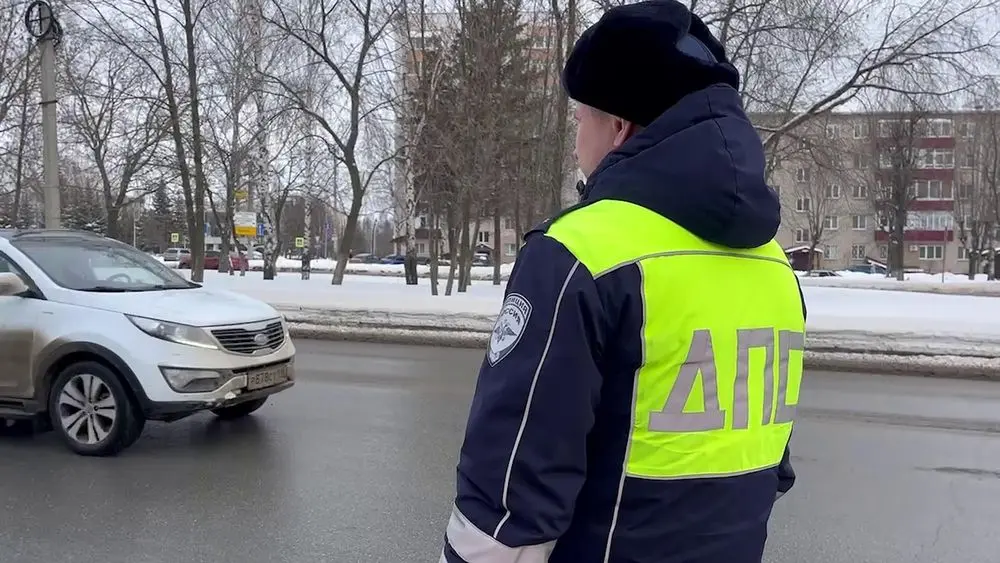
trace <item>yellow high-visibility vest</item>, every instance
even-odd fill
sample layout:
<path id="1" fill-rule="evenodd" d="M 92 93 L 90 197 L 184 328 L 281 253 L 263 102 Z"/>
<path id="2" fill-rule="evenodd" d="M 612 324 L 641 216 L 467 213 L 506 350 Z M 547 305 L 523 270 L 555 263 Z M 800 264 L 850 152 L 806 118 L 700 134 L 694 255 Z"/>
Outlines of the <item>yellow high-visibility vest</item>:
<path id="1" fill-rule="evenodd" d="M 617 200 L 601 200 L 570 212 L 556 220 L 545 232 L 572 252 L 596 279 L 634 263 L 640 271 L 644 318 L 641 333 L 643 357 L 634 388 L 626 473 L 632 477 L 670 479 L 739 475 L 778 465 L 790 436 L 801 384 L 805 325 L 798 286 L 784 252 L 776 241 L 749 250 L 733 249 L 706 242 L 661 215 L 637 205 Z"/>

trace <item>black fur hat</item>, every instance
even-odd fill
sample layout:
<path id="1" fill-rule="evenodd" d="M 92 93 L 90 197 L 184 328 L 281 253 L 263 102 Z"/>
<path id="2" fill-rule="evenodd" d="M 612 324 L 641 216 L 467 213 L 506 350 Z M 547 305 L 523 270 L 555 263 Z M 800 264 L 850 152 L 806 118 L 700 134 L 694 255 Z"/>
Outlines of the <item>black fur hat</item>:
<path id="1" fill-rule="evenodd" d="M 686 95 L 715 84 L 727 84 L 735 89 L 739 89 L 739 73 L 726 57 L 723 46 L 713 37 L 705 24 L 684 5 L 674 0 L 649 0 L 610 9 L 578 39 L 562 71 L 562 83 L 569 96 L 576 101 L 645 127 Z"/>

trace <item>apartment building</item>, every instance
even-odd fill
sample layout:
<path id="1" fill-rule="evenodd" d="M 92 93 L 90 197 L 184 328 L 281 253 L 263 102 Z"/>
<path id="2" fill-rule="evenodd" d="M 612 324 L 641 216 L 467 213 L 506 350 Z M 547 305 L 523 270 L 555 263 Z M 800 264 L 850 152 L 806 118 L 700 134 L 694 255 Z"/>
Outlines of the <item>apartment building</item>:
<path id="1" fill-rule="evenodd" d="M 967 272 L 969 251 L 961 240 L 972 219 L 992 217 L 992 206 L 986 211 L 982 187 L 982 155 L 997 148 L 985 148 L 998 126 L 997 112 L 970 111 L 916 115 L 894 114 L 837 113 L 804 125 L 773 151 L 775 163 L 769 181 L 779 193 L 782 204 L 782 225 L 777 237 L 797 269 L 807 269 L 812 248 L 813 268 L 839 269 L 869 262 L 887 263 L 889 253 L 887 198 L 889 182 L 902 182 L 910 185 L 904 233 L 904 267 L 931 272 Z M 754 116 L 755 122 L 775 122 L 775 116 Z M 905 165 L 895 155 L 906 157 Z"/>

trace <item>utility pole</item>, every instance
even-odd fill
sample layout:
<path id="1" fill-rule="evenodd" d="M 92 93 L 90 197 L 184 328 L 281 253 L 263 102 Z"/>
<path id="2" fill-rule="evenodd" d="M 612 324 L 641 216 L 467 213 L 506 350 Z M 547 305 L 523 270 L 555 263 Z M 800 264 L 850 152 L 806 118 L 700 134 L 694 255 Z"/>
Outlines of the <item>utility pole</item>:
<path id="1" fill-rule="evenodd" d="M 28 31 L 38 42 L 40 50 L 41 98 L 43 128 L 44 204 L 44 215 L 45 229 L 59 229 L 61 225 L 60 191 L 59 180 L 59 162 L 57 138 L 57 103 L 55 81 L 56 77 L 55 58 L 55 49 L 62 37 L 62 29 L 49 4 L 43 0 L 36 0 L 29 5 L 24 16 L 24 22 Z"/>

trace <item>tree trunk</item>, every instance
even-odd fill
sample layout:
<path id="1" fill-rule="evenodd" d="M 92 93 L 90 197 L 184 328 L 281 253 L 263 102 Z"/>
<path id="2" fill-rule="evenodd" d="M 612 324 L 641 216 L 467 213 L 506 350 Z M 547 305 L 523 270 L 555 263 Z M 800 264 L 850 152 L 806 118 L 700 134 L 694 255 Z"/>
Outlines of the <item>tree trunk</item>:
<path id="1" fill-rule="evenodd" d="M 458 284 L 457 291 L 461 293 L 465 292 L 467 288 L 469 271 L 466 267 L 467 255 L 470 254 L 470 232 L 471 212 L 471 197 L 466 195 L 463 202 L 462 209 L 460 213 L 461 229 L 461 238 L 458 249 L 460 254 L 453 253 L 455 259 L 458 263 Z M 471 255 L 468 260 L 471 262 Z M 476 230 L 478 231 L 478 222 Z"/>
<path id="2" fill-rule="evenodd" d="M 191 181 L 191 172 L 188 164 L 184 133 L 181 128 L 180 106 L 173 77 L 173 64 L 157 0 L 151 0 L 151 9 L 153 14 L 161 60 L 164 66 L 164 94 L 167 99 L 167 108 L 170 116 L 171 134 L 174 143 L 175 157 L 181 182 L 184 204 L 186 225 L 189 237 L 189 247 L 192 259 L 192 267 L 203 268 L 204 256 L 204 240 L 201 234 L 203 227 L 196 226 L 196 220 Z M 191 279 L 195 279 L 193 272 Z"/>
<path id="3" fill-rule="evenodd" d="M 190 106 L 191 126 L 191 143 L 193 155 L 194 177 L 195 188 L 194 193 L 194 212 L 201 224 L 197 230 L 191 233 L 191 245 L 202 250 L 195 254 L 192 247 L 192 265 L 191 280 L 198 282 L 203 281 L 205 236 L 205 216 L 204 201 L 207 188 L 203 170 L 204 152 L 200 128 L 201 124 L 198 75 L 198 63 L 195 50 L 194 11 L 191 0 L 182 0 L 187 60 L 188 90 L 188 101 Z"/>
<path id="4" fill-rule="evenodd" d="M 311 224 L 312 206 L 311 197 L 307 197 L 304 203 L 304 227 L 303 232 L 304 246 L 301 257 L 301 270 L 300 272 L 302 280 L 309 280 L 311 275 L 312 239 Z"/>
<path id="5" fill-rule="evenodd" d="M 430 275 L 430 280 L 431 295 L 436 296 L 439 294 L 438 286 L 439 280 L 439 239 L 438 234 L 439 228 L 437 215 L 432 208 L 428 212 L 429 237 Z"/>
<path id="6" fill-rule="evenodd" d="M 494 262 L 493 269 L 493 285 L 501 285 L 501 211 L 499 203 L 494 211 L 493 230 L 494 243 L 493 246 L 493 258 Z"/>
<path id="7" fill-rule="evenodd" d="M 406 169 L 406 180 L 404 210 L 404 226 L 405 248 L 404 270 L 405 284 L 410 285 L 418 285 L 416 246 L 415 217 L 417 209 L 415 182 L 412 163 L 407 157 L 403 162 Z"/>
<path id="8" fill-rule="evenodd" d="M 21 101 L 21 115 L 19 132 L 18 137 L 18 144 L 15 167 L 15 177 L 13 201 L 13 208 L 11 218 L 11 228 L 18 228 L 21 217 L 20 216 L 21 199 L 24 182 L 24 173 L 25 151 L 27 142 L 28 126 L 28 106 L 29 90 L 26 86 Z"/>
<path id="9" fill-rule="evenodd" d="M 448 228 L 448 246 L 451 259 L 449 263 L 449 270 L 445 292 L 445 296 L 450 296 L 453 292 L 456 270 L 459 258 L 457 252 L 460 247 L 457 243 L 458 235 L 457 224 L 455 217 L 454 205 L 449 204 L 447 208 L 445 221 Z"/>
<path id="10" fill-rule="evenodd" d="M 331 282 L 334 286 L 342 284 L 348 262 L 354 235 L 356 231 L 362 203 L 362 198 L 357 195 L 361 191 L 358 187 L 362 185 L 361 174 L 356 162 L 349 160 L 346 164 L 349 172 L 353 193 L 351 206 L 345 222 L 344 232 L 339 244 L 336 264 Z"/>

